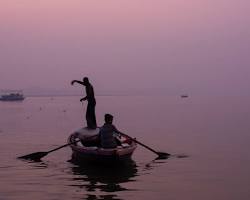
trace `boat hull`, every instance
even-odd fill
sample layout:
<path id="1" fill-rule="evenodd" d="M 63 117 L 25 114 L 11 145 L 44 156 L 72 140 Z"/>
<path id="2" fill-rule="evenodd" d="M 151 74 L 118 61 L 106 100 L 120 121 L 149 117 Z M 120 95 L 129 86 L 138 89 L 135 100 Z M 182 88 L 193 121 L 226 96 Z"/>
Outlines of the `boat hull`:
<path id="1" fill-rule="evenodd" d="M 107 163 L 111 164 L 115 163 L 124 162 L 131 160 L 131 157 L 137 146 L 135 142 L 132 141 L 131 140 L 129 144 L 125 143 L 120 146 L 116 148 L 109 149 L 105 149 L 97 146 L 86 146 L 82 145 L 87 139 L 85 138 L 91 138 L 91 140 L 95 140 L 97 137 L 99 129 L 95 132 L 91 130 L 93 134 L 89 134 L 89 130 L 87 129 L 81 129 L 79 132 L 79 130 L 70 135 L 68 139 L 68 141 L 72 143 L 73 142 L 78 140 L 80 139 L 84 142 L 80 142 L 72 144 L 71 143 L 72 155 L 72 161 L 75 162 L 79 163 L 84 162 Z"/>
<path id="2" fill-rule="evenodd" d="M 72 162 L 81 163 L 91 162 L 92 163 L 104 163 L 108 164 L 119 163 L 131 161 L 131 159 L 132 153 L 120 156 L 114 155 L 104 155 L 86 154 L 80 153 L 76 151 L 73 151 L 72 156 Z"/>

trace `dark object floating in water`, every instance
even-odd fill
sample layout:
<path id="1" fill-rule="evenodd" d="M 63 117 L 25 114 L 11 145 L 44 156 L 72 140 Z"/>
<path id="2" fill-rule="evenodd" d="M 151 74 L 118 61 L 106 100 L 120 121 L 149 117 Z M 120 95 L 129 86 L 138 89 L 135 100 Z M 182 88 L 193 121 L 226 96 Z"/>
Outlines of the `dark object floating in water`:
<path id="1" fill-rule="evenodd" d="M 185 94 L 186 95 L 181 95 L 181 98 L 187 98 L 189 96 Z"/>
<path id="2" fill-rule="evenodd" d="M 24 96 L 21 90 L 8 90 L 0 92 L 2 93 L 0 97 L 0 100 L 3 101 L 20 101 L 24 100 L 25 97 Z"/>
<path id="3" fill-rule="evenodd" d="M 188 158 L 190 156 L 183 154 L 179 154 L 177 155 L 173 155 L 177 158 Z"/>

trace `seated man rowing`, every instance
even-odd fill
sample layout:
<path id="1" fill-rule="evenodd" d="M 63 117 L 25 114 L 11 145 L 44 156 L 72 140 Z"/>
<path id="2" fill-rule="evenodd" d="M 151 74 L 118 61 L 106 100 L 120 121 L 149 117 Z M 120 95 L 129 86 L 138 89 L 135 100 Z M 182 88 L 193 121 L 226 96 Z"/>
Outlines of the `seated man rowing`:
<path id="1" fill-rule="evenodd" d="M 105 114 L 104 118 L 105 122 L 103 126 L 100 128 L 99 135 L 101 146 L 103 148 L 115 148 L 119 145 L 121 145 L 121 143 L 117 138 L 117 136 L 120 137 L 121 132 L 117 130 L 117 128 L 112 124 L 113 120 L 113 116 L 110 114 Z"/>

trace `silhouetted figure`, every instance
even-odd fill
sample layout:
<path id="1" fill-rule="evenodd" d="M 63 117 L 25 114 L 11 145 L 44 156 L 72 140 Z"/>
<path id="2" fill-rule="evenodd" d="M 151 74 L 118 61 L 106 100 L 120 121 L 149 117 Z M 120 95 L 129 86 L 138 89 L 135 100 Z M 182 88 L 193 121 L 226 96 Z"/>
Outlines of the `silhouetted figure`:
<path id="1" fill-rule="evenodd" d="M 87 127 L 91 129 L 95 129 L 97 126 L 96 122 L 95 109 L 96 102 L 94 92 L 93 86 L 90 83 L 87 77 L 84 77 L 83 79 L 83 83 L 82 81 L 74 80 L 71 83 L 72 86 L 75 82 L 77 83 L 85 86 L 86 95 L 85 97 L 80 99 L 81 102 L 87 100 L 88 102 L 86 114 Z"/>
<path id="2" fill-rule="evenodd" d="M 120 144 L 116 137 L 118 132 L 118 134 L 120 134 L 120 130 L 119 132 L 116 127 L 112 124 L 113 120 L 113 116 L 109 114 L 105 114 L 105 121 L 104 125 L 100 128 L 99 135 L 100 139 L 101 147 L 106 148 L 116 148 L 118 144 L 119 146 Z"/>

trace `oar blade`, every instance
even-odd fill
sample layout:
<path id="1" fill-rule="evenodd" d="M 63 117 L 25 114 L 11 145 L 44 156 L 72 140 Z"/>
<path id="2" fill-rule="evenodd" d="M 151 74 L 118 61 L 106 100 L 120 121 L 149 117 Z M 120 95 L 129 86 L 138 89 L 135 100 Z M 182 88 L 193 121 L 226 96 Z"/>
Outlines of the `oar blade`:
<path id="1" fill-rule="evenodd" d="M 158 157 L 156 158 L 159 159 L 165 159 L 169 158 L 169 157 L 171 154 L 163 152 L 157 152 Z"/>
<path id="2" fill-rule="evenodd" d="M 48 154 L 48 152 L 35 152 L 37 153 L 33 153 L 19 157 L 17 158 L 19 159 L 23 159 L 30 160 L 39 161 L 40 159 Z"/>

